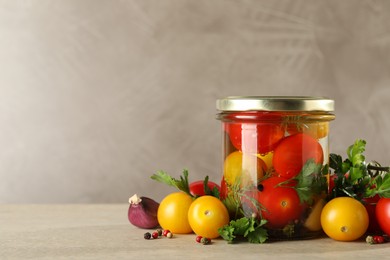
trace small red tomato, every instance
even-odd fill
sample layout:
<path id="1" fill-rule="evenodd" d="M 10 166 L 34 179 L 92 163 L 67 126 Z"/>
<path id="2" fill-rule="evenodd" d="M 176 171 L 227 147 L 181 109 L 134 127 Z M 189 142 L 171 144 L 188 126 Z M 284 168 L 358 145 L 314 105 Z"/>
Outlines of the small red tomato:
<path id="1" fill-rule="evenodd" d="M 277 144 L 284 136 L 285 130 L 285 126 L 282 122 L 282 114 L 274 112 L 245 111 L 247 112 L 233 113 L 228 117 L 238 123 L 226 123 L 224 127 L 230 138 L 231 144 L 237 149 L 246 153 L 254 153 L 265 154 L 273 150 Z"/>
<path id="2" fill-rule="evenodd" d="M 365 207 L 367 211 L 369 218 L 369 222 L 368 233 L 375 234 L 379 234 L 381 231 L 381 229 L 376 218 L 376 212 L 375 214 L 376 209 L 376 205 L 380 198 L 377 194 L 376 196 L 368 198 L 363 198 L 362 200 Z"/>
<path id="3" fill-rule="evenodd" d="M 333 175 L 329 175 L 328 178 L 328 193 L 330 194 L 333 190 L 335 186 L 335 180 L 337 179 L 337 175 L 335 174 L 331 174 Z"/>
<path id="4" fill-rule="evenodd" d="M 303 166 L 309 159 L 313 159 L 315 163 L 319 164 L 323 164 L 323 151 L 321 146 L 317 140 L 306 134 L 301 133 L 293 135 L 283 138 L 275 149 L 273 159 L 273 165 L 276 172 L 282 177 L 286 178 L 290 178 L 296 176 L 301 170 Z"/>
<path id="5" fill-rule="evenodd" d="M 257 199 L 260 204 L 264 207 L 261 212 L 262 217 L 268 221 L 267 226 L 271 228 L 282 228 L 288 224 L 294 222 L 299 219 L 304 209 L 304 204 L 301 203 L 297 192 L 291 187 L 295 184 L 291 183 L 287 184 L 283 184 L 283 186 L 279 186 L 281 182 L 287 181 L 286 179 L 279 177 L 271 177 L 261 182 L 259 186 L 259 191 L 257 194 L 258 198 Z"/>
<path id="6" fill-rule="evenodd" d="M 380 227 L 381 227 L 382 231 L 386 233 L 386 234 L 390 236 L 390 198 L 380 198 L 378 202 L 377 203 L 375 213 L 376 211 L 376 218 Z"/>
<path id="7" fill-rule="evenodd" d="M 199 180 L 199 181 L 192 182 L 189 186 L 191 195 L 196 196 L 204 196 L 205 194 L 204 186 L 204 182 L 203 180 Z M 208 186 L 210 190 L 213 190 L 215 186 L 220 192 L 220 186 L 217 184 L 211 181 L 208 181 Z"/>
<path id="8" fill-rule="evenodd" d="M 223 200 L 226 198 L 229 192 L 227 185 L 227 184 L 224 177 L 222 177 L 220 189 L 220 199 Z"/>

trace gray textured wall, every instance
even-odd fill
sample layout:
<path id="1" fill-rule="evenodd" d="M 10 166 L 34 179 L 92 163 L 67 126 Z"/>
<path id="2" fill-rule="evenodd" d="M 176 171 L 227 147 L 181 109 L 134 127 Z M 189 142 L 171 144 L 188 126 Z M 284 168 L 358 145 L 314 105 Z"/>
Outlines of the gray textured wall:
<path id="1" fill-rule="evenodd" d="M 215 120 L 215 99 L 231 95 L 318 95 L 335 98 L 337 119 L 331 125 L 331 151 L 344 154 L 346 147 L 359 137 L 368 140 L 367 157 L 389 165 L 390 134 L 390 1 L 320 1 L 178 0 L 99 1 L 89 0 L 6 0 L 0 2 L 0 203 L 101 202 L 124 202 L 135 192 L 158 199 L 173 190 L 148 179 L 156 170 L 163 169 L 178 177 L 184 167 L 189 169 L 192 181 L 208 174 L 214 180 L 220 179 L 220 141 L 219 122 Z"/>

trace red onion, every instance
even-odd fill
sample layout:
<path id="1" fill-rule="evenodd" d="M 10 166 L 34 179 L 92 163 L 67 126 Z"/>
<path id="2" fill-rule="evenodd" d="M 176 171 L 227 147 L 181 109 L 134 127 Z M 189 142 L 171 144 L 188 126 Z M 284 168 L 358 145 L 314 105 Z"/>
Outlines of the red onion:
<path id="1" fill-rule="evenodd" d="M 136 194 L 129 198 L 130 207 L 129 205 L 128 218 L 131 224 L 137 227 L 142 228 L 148 229 L 157 227 L 159 224 L 157 218 L 157 212 L 159 205 L 159 203 L 150 198 L 144 197 L 140 197 Z"/>

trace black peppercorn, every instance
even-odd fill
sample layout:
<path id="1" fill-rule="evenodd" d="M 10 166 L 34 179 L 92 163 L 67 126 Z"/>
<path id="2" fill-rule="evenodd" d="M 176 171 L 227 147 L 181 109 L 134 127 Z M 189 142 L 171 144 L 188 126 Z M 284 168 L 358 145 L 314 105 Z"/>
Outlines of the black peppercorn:
<path id="1" fill-rule="evenodd" d="M 144 239 L 148 239 L 147 240 L 151 239 L 151 235 L 152 237 L 151 233 L 147 232 L 144 234 Z"/>

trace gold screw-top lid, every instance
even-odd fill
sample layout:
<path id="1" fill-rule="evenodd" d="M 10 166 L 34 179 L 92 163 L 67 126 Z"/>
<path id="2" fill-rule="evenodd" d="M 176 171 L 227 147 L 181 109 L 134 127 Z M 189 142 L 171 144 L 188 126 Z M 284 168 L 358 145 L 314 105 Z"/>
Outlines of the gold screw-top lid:
<path id="1" fill-rule="evenodd" d="M 322 97 L 300 96 L 230 96 L 216 101 L 216 106 L 217 110 L 224 111 L 311 111 L 334 112 L 334 100 L 328 98 Z"/>

